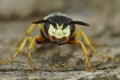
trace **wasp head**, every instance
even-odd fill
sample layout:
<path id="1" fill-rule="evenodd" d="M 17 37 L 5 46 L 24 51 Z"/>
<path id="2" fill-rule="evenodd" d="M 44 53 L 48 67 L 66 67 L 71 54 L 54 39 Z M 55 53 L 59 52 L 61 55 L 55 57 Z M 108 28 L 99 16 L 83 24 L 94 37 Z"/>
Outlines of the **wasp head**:
<path id="1" fill-rule="evenodd" d="M 50 40 L 58 44 L 64 44 L 68 39 L 70 35 L 71 31 L 70 30 L 70 26 L 69 25 L 65 26 L 63 25 L 65 24 L 60 25 L 56 24 L 56 26 L 53 26 L 51 23 L 49 26 L 48 33 L 50 37 Z"/>

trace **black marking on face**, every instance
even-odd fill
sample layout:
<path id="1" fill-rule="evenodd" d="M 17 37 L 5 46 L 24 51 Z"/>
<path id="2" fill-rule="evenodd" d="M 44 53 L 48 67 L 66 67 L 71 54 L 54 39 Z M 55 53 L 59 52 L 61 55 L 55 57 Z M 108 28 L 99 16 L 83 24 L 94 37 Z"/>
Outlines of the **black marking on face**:
<path id="1" fill-rule="evenodd" d="M 54 15 L 56 16 L 51 16 L 46 19 L 47 20 L 51 22 L 52 23 L 58 24 L 60 27 L 63 23 L 63 25 L 67 23 L 72 22 L 72 19 L 69 18 L 65 16 L 59 15 Z M 75 29 L 75 25 L 73 24 L 68 25 L 70 26 L 70 33 L 71 31 L 70 35 L 72 35 L 74 33 Z M 43 26 L 44 29 L 46 33 L 47 34 L 48 34 L 48 30 L 50 25 L 49 23 L 44 23 L 44 26 L 43 24 L 44 28 Z M 54 26 L 57 30 L 57 26 L 55 25 Z M 65 27 L 67 26 L 63 26 L 63 30 Z"/>

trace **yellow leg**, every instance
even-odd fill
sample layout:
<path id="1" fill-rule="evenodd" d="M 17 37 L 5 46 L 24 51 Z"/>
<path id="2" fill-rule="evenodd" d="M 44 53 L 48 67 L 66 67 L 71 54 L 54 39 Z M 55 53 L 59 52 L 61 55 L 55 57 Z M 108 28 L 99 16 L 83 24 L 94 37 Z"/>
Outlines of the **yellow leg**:
<path id="1" fill-rule="evenodd" d="M 24 48 L 27 42 L 28 38 L 25 38 L 18 49 L 16 51 L 8 60 L 4 62 L 0 62 L 0 64 L 8 64 L 12 61 L 13 61 L 14 58 L 19 54 L 20 54 L 20 53 Z"/>
<path id="2" fill-rule="evenodd" d="M 29 36 L 32 32 L 35 27 L 36 24 L 31 24 L 25 33 L 25 35 L 28 35 Z"/>
<path id="3" fill-rule="evenodd" d="M 25 36 L 30 36 L 36 25 L 37 24 L 31 24 L 25 33 L 26 34 L 23 36 L 27 37 Z M 40 24 L 38 24 L 38 29 L 41 30 L 42 29 L 42 25 Z"/>
<path id="4" fill-rule="evenodd" d="M 29 44 L 27 55 L 29 60 L 29 64 L 32 70 L 32 72 L 35 72 L 34 68 L 32 66 L 32 57 L 30 52 L 34 47 L 36 43 L 36 40 L 42 38 L 38 35 L 34 37 L 31 41 L 30 46 Z"/>
<path id="5" fill-rule="evenodd" d="M 35 38 L 37 37 L 34 37 L 31 42 L 28 48 L 28 50 L 27 55 L 29 60 L 29 64 L 32 70 L 33 73 L 35 71 L 33 67 L 32 66 L 32 59 L 30 51 L 31 51 L 35 44 Z"/>
<path id="6" fill-rule="evenodd" d="M 82 42 L 80 40 L 76 39 L 77 40 L 69 41 L 69 44 L 74 44 L 72 45 L 76 44 L 80 44 L 82 49 L 83 53 L 84 54 L 86 59 L 85 60 L 85 66 L 87 71 L 94 72 L 94 69 L 93 68 L 89 68 L 89 56 L 88 52 L 86 48 Z"/>
<path id="7" fill-rule="evenodd" d="M 111 57 L 103 55 L 97 52 L 97 51 L 91 43 L 90 41 L 82 30 L 79 28 L 78 31 L 79 29 L 79 34 L 78 32 L 77 36 L 80 35 L 81 35 L 86 42 L 87 44 L 91 49 L 94 53 L 95 54 L 96 54 L 102 58 L 103 59 L 109 59 Z"/>
<path id="8" fill-rule="evenodd" d="M 94 72 L 94 69 L 93 68 L 89 68 L 88 64 L 89 66 L 89 55 L 87 50 L 83 43 L 81 41 L 77 41 L 81 46 L 84 56 L 85 54 L 86 59 L 85 60 L 85 64 L 86 70 L 90 72 Z"/>
<path id="9" fill-rule="evenodd" d="M 20 53 L 24 48 L 28 40 L 30 42 L 30 46 L 29 44 L 27 55 L 29 60 L 29 64 L 31 68 L 32 72 L 35 72 L 34 68 L 32 66 L 32 59 L 30 51 L 34 48 L 36 41 L 37 38 L 40 42 L 40 38 L 42 42 L 42 37 L 38 36 L 33 37 L 35 38 L 30 37 L 26 37 L 23 41 L 20 46 L 17 50 L 8 60 L 4 62 L 0 62 L 0 64 L 8 64 L 12 61 L 13 61 L 14 58 L 19 54 L 20 54 Z"/>
<path id="10" fill-rule="evenodd" d="M 37 24 L 31 24 L 25 33 L 20 39 L 20 40 L 17 41 L 16 45 L 19 46 L 21 42 L 25 37 L 29 37 L 34 29 L 36 25 Z M 42 24 L 38 24 L 38 29 L 41 30 L 42 28 Z"/>
<path id="11" fill-rule="evenodd" d="M 19 46 L 25 37 L 30 36 L 30 35 L 32 32 L 36 24 L 31 24 L 25 33 L 20 39 L 20 40 L 17 41 L 16 45 Z"/>

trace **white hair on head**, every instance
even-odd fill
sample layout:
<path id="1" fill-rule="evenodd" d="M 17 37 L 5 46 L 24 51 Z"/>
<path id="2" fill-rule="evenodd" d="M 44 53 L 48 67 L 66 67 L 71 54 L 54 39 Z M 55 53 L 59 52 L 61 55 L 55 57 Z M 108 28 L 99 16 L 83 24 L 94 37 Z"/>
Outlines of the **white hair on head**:
<path id="1" fill-rule="evenodd" d="M 60 12 L 54 12 L 45 17 L 47 18 L 55 16 L 66 16 L 66 15 Z"/>

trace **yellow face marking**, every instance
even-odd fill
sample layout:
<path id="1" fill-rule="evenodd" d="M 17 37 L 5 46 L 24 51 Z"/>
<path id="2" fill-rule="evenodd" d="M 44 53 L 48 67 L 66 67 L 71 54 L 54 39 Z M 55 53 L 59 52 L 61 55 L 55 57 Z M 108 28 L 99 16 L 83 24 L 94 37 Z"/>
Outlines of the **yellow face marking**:
<path id="1" fill-rule="evenodd" d="M 62 30 L 63 26 L 64 25 L 59 26 L 57 23 L 57 28 L 58 29 L 54 28 L 54 26 L 50 24 L 49 28 L 48 33 L 50 36 L 55 36 L 53 37 L 59 38 L 68 37 L 70 34 L 70 26 L 68 26 Z"/>

